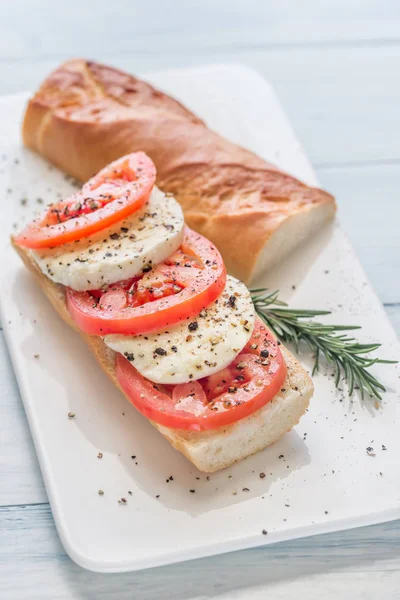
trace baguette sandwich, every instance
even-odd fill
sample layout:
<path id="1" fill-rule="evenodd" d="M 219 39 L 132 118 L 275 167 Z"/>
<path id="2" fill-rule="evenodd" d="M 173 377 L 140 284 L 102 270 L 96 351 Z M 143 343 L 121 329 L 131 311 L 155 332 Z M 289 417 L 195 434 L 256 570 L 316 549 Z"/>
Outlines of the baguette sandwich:
<path id="1" fill-rule="evenodd" d="M 49 207 L 44 214 L 11 240 L 26 266 L 35 276 L 45 295 L 62 318 L 81 334 L 104 371 L 140 412 L 146 416 L 174 447 L 188 458 L 200 471 L 213 472 L 228 466 L 270 445 L 295 425 L 306 410 L 313 392 L 312 381 L 290 352 L 276 341 L 255 315 L 250 295 L 244 284 L 227 275 L 221 256 L 212 243 L 185 227 L 181 208 L 171 195 L 165 195 L 154 187 L 155 171 L 151 161 L 141 152 L 121 159 L 105 168 L 72 197 Z"/>
<path id="2" fill-rule="evenodd" d="M 172 193 L 183 208 L 187 225 L 213 242 L 221 253 L 229 273 L 248 283 L 280 260 L 303 241 L 311 236 L 336 213 L 334 197 L 320 189 L 309 187 L 250 152 L 228 141 L 209 129 L 206 124 L 178 102 L 145 82 L 116 69 L 81 59 L 67 61 L 47 78 L 28 104 L 23 127 L 23 138 L 26 146 L 39 153 L 67 173 L 84 182 L 110 162 L 133 151 L 143 150 L 155 163 L 157 170 L 157 185 L 162 191 Z"/>

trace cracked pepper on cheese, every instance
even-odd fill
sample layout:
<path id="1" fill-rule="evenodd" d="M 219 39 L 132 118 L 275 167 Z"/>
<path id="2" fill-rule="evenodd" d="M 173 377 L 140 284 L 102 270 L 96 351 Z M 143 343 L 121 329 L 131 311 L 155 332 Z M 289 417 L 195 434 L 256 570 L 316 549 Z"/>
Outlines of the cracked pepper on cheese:
<path id="1" fill-rule="evenodd" d="M 250 339 L 254 327 L 255 313 L 250 293 L 244 284 L 232 277 L 228 276 L 225 288 L 220 296 L 206 309 L 197 316 L 160 332 L 143 334 L 136 336 L 112 335 L 105 336 L 104 341 L 112 349 L 123 354 L 142 375 L 155 383 L 174 384 L 197 380 L 215 373 L 229 365 Z"/>

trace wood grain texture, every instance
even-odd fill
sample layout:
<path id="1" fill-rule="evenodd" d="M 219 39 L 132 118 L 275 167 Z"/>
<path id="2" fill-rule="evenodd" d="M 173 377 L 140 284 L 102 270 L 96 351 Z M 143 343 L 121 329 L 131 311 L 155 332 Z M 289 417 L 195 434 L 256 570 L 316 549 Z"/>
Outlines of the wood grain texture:
<path id="1" fill-rule="evenodd" d="M 393 76 L 400 68 L 400 44 L 374 47 L 355 46 L 350 48 L 341 46 L 310 48 L 271 48 L 263 50 L 234 46 L 221 50 L 197 50 L 190 54 L 180 51 L 146 54 L 145 49 L 134 54 L 113 55 L 101 48 L 93 53 L 97 59 L 134 73 L 138 73 L 165 68 L 187 66 L 218 62 L 243 63 L 256 69 L 273 84 L 295 130 L 315 166 L 347 163 L 400 161 L 400 148 L 398 142 L 400 130 L 400 79 Z M 1 93 L 11 93 L 35 88 L 59 63 L 61 59 L 47 59 L 39 61 L 27 57 L 22 60 L 0 63 Z M 71 54 L 79 54 L 77 50 Z"/>
<path id="2" fill-rule="evenodd" d="M 120 0 L 117 5 L 100 0 L 94 5 L 76 0 L 60 4 L 50 0 L 39 0 L 31 11 L 23 0 L 1 0 L 0 5 L 0 94 L 32 89 L 63 59 L 74 55 L 91 56 L 137 73 L 168 67 L 217 62 L 242 62 L 257 69 L 273 83 L 297 134 L 318 171 L 320 182 L 338 196 L 341 220 L 399 335 L 400 331 L 400 291 L 398 280 L 400 250 L 398 193 L 400 180 L 399 111 L 400 85 L 400 4 L 394 0 L 338 0 L 334 2 L 273 0 L 236 3 L 226 0 L 177 0 L 170 4 L 159 0 Z M 396 522 L 221 556 L 133 574 L 99 575 L 83 571 L 68 559 L 57 537 L 15 379 L 1 333 L 0 348 L 0 506 L 0 597 L 10 600 L 119 598 L 193 600 L 203 598 L 297 600 L 300 593 L 310 599 L 337 598 L 399 600 L 400 596 L 400 522 Z"/>
<path id="3" fill-rule="evenodd" d="M 399 234 L 400 208 L 398 189 L 400 185 L 400 164 L 394 165 L 347 166 L 336 168 L 317 168 L 318 179 L 324 187 L 335 195 L 339 206 L 338 217 L 354 248 L 374 288 L 382 302 L 391 304 L 395 310 L 394 303 L 400 303 L 400 285 L 395 273 L 400 273 L 400 238 Z M 393 317 L 396 311 L 392 310 Z"/>
<path id="4" fill-rule="evenodd" d="M 227 0 L 174 0 L 173 4 L 160 0 L 119 0 L 116 6 L 106 0 L 97 0 L 95 10 L 87 3 L 76 0 L 58 4 L 51 0 L 41 0 L 37 10 L 25 11 L 26 0 L 4 1 L 0 2 L 0 55 L 3 60 L 57 57 L 64 58 L 73 54 L 94 56 L 105 41 L 109 52 L 116 56 L 123 54 L 194 54 L 212 52 L 229 48 L 268 48 L 272 46 L 324 45 L 386 42 L 400 41 L 400 8 L 397 2 L 386 0 L 378 3 L 374 0 L 363 0 L 362 9 L 358 0 L 337 0 L 333 3 L 310 0 L 271 0 L 264 2 L 249 0 L 244 3 Z"/>
<path id="5" fill-rule="evenodd" d="M 49 505 L 4 507 L 0 511 L 0 561 L 4 568 L 0 582 L 0 597 L 15 600 L 28 598 L 32 600 L 85 599 L 108 600 L 112 598 L 150 600 L 155 598 L 173 600 L 199 600 L 204 598 L 233 599 L 298 599 L 299 593 L 310 600 L 320 600 L 322 591 L 325 597 L 357 600 L 384 597 L 380 594 L 385 590 L 385 600 L 399 599 L 400 521 L 371 527 L 347 531 L 344 538 L 342 533 L 318 536 L 258 549 L 238 552 L 139 572 L 114 575 L 95 574 L 82 570 L 67 558 L 56 534 Z"/>

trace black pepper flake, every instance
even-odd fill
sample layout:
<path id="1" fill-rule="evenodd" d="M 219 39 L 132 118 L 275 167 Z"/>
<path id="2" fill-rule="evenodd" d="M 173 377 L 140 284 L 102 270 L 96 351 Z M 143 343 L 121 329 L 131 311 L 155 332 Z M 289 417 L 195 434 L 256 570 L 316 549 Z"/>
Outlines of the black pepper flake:
<path id="1" fill-rule="evenodd" d="M 382 444 L 382 451 L 386 451 L 387 449 L 387 447 L 386 446 Z"/>
<path id="2" fill-rule="evenodd" d="M 154 497 L 156 497 L 157 500 L 160 496 L 160 494 L 158 494 Z"/>
<path id="3" fill-rule="evenodd" d="M 263 358 L 267 358 L 269 355 L 269 351 L 265 349 L 260 352 L 260 356 Z"/>
<path id="4" fill-rule="evenodd" d="M 191 492 L 189 493 L 193 493 L 192 494 L 196 492 L 196 491 L 197 490 L 193 489 L 188 490 Z"/>
<path id="5" fill-rule="evenodd" d="M 366 448 L 366 451 L 369 456 L 376 456 L 376 452 L 375 454 L 373 447 L 370 447 L 370 446 Z"/>
<path id="6" fill-rule="evenodd" d="M 196 321 L 192 321 L 188 326 L 189 331 L 193 332 L 197 330 L 198 328 L 198 322 Z"/>
<path id="7" fill-rule="evenodd" d="M 236 296 L 232 295 L 231 295 L 228 300 L 227 303 L 231 308 L 235 308 L 236 302 Z"/>
<path id="8" fill-rule="evenodd" d="M 134 354 L 132 353 L 125 352 L 124 355 L 127 359 L 127 360 L 131 362 L 134 361 Z"/>
<path id="9" fill-rule="evenodd" d="M 151 271 L 152 267 L 149 265 L 147 265 L 143 267 L 142 271 L 143 273 L 147 273 L 147 272 Z"/>
<path id="10" fill-rule="evenodd" d="M 164 356 L 168 353 L 167 352 L 164 348 L 159 347 L 155 349 L 154 353 L 160 356 Z"/>
<path id="11" fill-rule="evenodd" d="M 260 478 L 262 479 L 266 477 L 266 474 L 264 472 L 260 472 L 259 475 Z"/>
<path id="12" fill-rule="evenodd" d="M 263 535 L 267 535 L 268 533 L 266 529 L 263 529 L 262 532 Z"/>
<path id="13" fill-rule="evenodd" d="M 69 412 L 68 414 L 68 418 L 71 419 L 72 419 L 77 415 L 73 412 Z"/>
<path id="14" fill-rule="evenodd" d="M 97 456 L 97 458 L 102 459 L 103 457 L 103 453 L 99 452 Z"/>
<path id="15" fill-rule="evenodd" d="M 101 489 L 98 490 L 98 495 L 100 495 L 100 496 L 104 495 L 104 491 Z"/>
<path id="16" fill-rule="evenodd" d="M 171 345 L 171 350 L 176 353 L 178 350 L 178 349 L 174 344 L 172 347 Z"/>
<path id="17" fill-rule="evenodd" d="M 116 233 L 114 233 L 110 235 L 110 239 L 114 240 L 118 240 L 120 238 L 120 234 Z"/>
<path id="18" fill-rule="evenodd" d="M 249 492 L 250 491 L 249 488 L 245 487 L 244 487 L 242 491 L 245 492 Z"/>
<path id="19" fill-rule="evenodd" d="M 133 455 L 132 454 L 131 459 L 135 460 L 133 459 L 136 459 L 136 455 Z"/>
<path id="20" fill-rule="evenodd" d="M 128 494 L 132 496 L 133 492 L 132 494 L 132 490 L 131 492 L 129 489 Z"/>
<path id="21" fill-rule="evenodd" d="M 119 501 L 118 499 L 118 503 L 121 504 L 127 504 L 127 502 L 126 498 L 122 497 Z"/>

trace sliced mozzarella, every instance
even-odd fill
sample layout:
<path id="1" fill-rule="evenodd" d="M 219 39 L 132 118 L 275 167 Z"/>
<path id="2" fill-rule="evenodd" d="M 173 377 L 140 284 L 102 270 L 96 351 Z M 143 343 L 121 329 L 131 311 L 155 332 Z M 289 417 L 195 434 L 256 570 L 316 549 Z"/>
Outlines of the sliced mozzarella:
<path id="1" fill-rule="evenodd" d="M 225 289 L 218 299 L 196 317 L 161 332 L 134 336 L 112 335 L 105 336 L 104 341 L 112 349 L 126 356 L 137 370 L 146 378 L 156 383 L 173 384 L 183 383 L 202 378 L 217 372 L 229 365 L 245 346 L 251 336 L 255 320 L 255 312 L 250 293 L 244 284 L 232 277 L 228 276 Z"/>
<path id="2" fill-rule="evenodd" d="M 74 243 L 69 243 L 49 249 L 32 252 L 33 257 L 44 274 L 54 281 L 78 291 L 98 289 L 105 285 L 130 278 L 141 273 L 144 267 L 161 262 L 180 247 L 183 238 L 184 224 L 182 209 L 173 197 L 167 196 L 155 187 L 146 205 L 129 218 L 108 229 Z"/>

